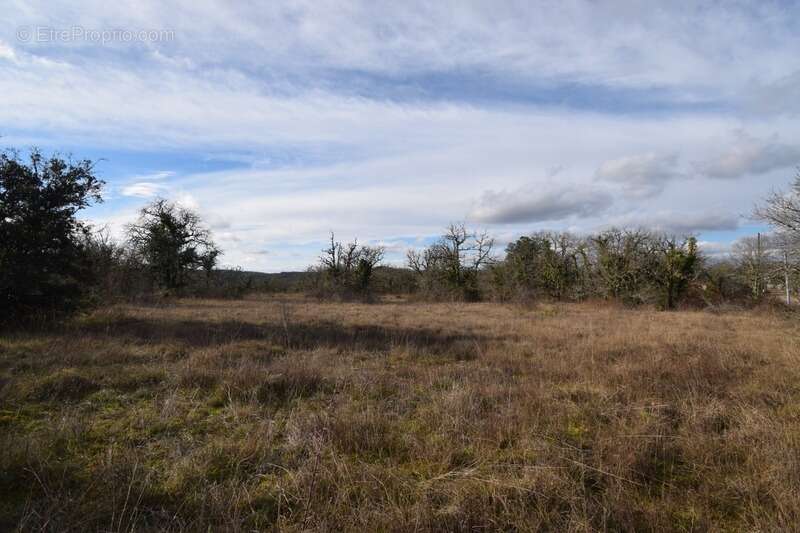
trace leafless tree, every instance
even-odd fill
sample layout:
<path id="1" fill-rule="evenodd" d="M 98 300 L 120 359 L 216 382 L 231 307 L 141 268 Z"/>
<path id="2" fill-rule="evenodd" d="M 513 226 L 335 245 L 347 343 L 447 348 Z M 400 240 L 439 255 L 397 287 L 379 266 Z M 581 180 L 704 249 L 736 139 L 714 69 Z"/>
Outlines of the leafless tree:
<path id="1" fill-rule="evenodd" d="M 790 287 L 793 278 L 797 272 L 798 260 L 798 250 L 800 242 L 800 167 L 798 167 L 794 180 L 787 191 L 773 191 L 765 200 L 764 204 L 756 207 L 754 211 L 755 218 L 766 221 L 777 230 L 773 243 L 777 246 L 784 289 L 786 302 L 791 303 L 791 291 Z"/>
<path id="2" fill-rule="evenodd" d="M 774 226 L 779 231 L 783 233 L 792 235 L 796 237 L 800 237 L 800 168 L 798 168 L 795 179 L 788 191 L 773 191 L 766 199 L 764 204 L 756 207 L 754 214 L 756 218 L 763 220 Z"/>
<path id="3" fill-rule="evenodd" d="M 385 248 L 365 245 L 359 245 L 357 240 L 346 244 L 336 241 L 335 235 L 331 233 L 329 247 L 325 249 L 319 261 L 320 270 L 324 277 L 322 291 L 328 295 L 332 293 L 340 297 L 356 294 L 363 296 L 369 293 L 374 270 L 382 261 L 385 253 Z"/>
<path id="4" fill-rule="evenodd" d="M 783 286 L 785 302 L 791 303 L 792 286 L 797 286 L 796 279 L 800 273 L 798 266 L 800 262 L 800 247 L 799 236 L 789 232 L 784 231 L 767 235 L 759 234 L 753 237 L 745 237 L 736 242 L 733 247 L 733 259 L 741 279 L 750 289 L 751 297 L 757 300 L 765 296 L 769 290 L 770 286 L 777 287 Z"/>
<path id="5" fill-rule="evenodd" d="M 780 272 L 779 276 L 782 280 L 784 287 L 784 293 L 785 301 L 788 306 L 792 301 L 792 287 L 796 287 L 800 286 L 797 279 L 800 275 L 800 235 L 787 232 L 778 232 L 773 237 L 773 247 L 777 256 L 777 260 L 780 264 L 779 268 Z"/>
<path id="6" fill-rule="evenodd" d="M 752 298 L 757 300 L 763 297 L 767 292 L 769 279 L 774 268 L 774 257 L 769 237 L 759 234 L 757 236 L 740 238 L 733 246 L 733 257 L 743 280 L 750 288 Z"/>
<path id="7" fill-rule="evenodd" d="M 448 289 L 468 298 L 474 298 L 477 293 L 477 276 L 479 271 L 494 261 L 492 254 L 494 241 L 486 232 L 480 233 L 467 230 L 463 223 L 451 223 L 440 239 L 422 251 L 410 250 L 407 255 L 408 266 L 420 275 L 425 289 L 438 291 Z"/>

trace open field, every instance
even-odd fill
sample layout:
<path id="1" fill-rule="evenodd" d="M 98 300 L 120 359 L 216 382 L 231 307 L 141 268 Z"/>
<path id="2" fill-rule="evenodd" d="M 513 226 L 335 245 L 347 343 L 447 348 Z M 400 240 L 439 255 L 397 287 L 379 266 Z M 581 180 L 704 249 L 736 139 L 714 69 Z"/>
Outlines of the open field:
<path id="1" fill-rule="evenodd" d="M 51 332 L 5 334 L 0 342 L 0 528 L 44 529 L 299 530 L 413 531 L 450 530 L 792 530 L 800 521 L 800 331 L 795 317 L 775 312 L 660 312 L 594 304 L 546 305 L 524 308 L 491 304 L 321 304 L 295 296 L 232 301 L 186 300 L 164 307 L 116 307 L 98 311 Z"/>

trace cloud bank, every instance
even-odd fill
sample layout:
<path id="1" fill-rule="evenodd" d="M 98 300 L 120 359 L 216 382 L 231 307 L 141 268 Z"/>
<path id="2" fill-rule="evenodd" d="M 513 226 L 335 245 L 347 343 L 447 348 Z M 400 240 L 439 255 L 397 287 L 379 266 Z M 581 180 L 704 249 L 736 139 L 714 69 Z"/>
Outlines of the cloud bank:
<path id="1" fill-rule="evenodd" d="M 471 213 L 469 219 L 482 223 L 505 224 L 557 221 L 572 218 L 580 218 L 595 217 L 601 214 L 613 204 L 612 197 L 606 192 L 579 187 L 564 187 L 557 189 L 543 191 L 534 186 L 508 192 L 500 192 L 488 191 L 484 193 L 478 205 Z"/>

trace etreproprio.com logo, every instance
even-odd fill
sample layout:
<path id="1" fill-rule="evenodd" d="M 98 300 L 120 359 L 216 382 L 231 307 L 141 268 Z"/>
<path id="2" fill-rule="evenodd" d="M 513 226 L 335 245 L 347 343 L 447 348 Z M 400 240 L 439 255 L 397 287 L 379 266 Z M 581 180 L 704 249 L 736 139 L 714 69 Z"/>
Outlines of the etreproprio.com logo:
<path id="1" fill-rule="evenodd" d="M 123 29 L 90 29 L 79 26 L 73 26 L 69 28 L 56 28 L 48 26 L 19 26 L 16 32 L 16 37 L 19 42 L 28 43 L 43 43 L 78 42 L 100 44 L 105 44 L 117 42 L 122 43 L 147 42 L 164 42 L 174 40 L 175 34 L 174 30 L 166 29 L 141 29 L 137 30 Z"/>

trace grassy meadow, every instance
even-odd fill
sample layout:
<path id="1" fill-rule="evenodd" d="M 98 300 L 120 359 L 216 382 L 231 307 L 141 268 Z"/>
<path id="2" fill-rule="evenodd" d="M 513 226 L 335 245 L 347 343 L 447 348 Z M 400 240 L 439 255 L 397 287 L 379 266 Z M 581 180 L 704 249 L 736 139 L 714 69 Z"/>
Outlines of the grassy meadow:
<path id="1" fill-rule="evenodd" d="M 800 521 L 800 332 L 796 316 L 775 310 L 658 312 L 599 303 L 547 304 L 525 307 L 487 303 L 421 303 L 389 298 L 375 304 L 323 303 L 296 295 L 254 297 L 235 301 L 186 299 L 159 306 L 123 305 L 102 309 L 47 330 L 0 334 L 0 530 L 376 531 L 502 531 L 793 530 Z"/>

